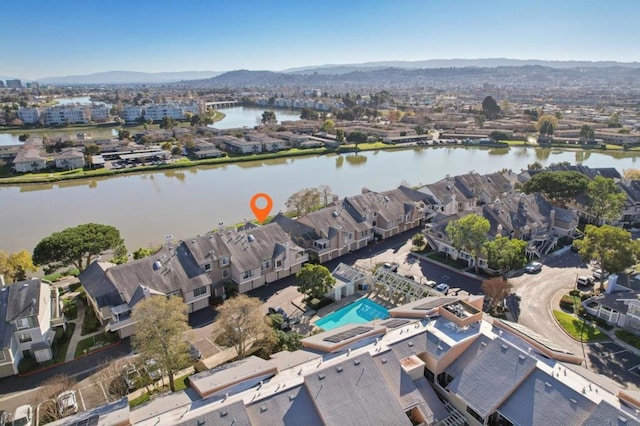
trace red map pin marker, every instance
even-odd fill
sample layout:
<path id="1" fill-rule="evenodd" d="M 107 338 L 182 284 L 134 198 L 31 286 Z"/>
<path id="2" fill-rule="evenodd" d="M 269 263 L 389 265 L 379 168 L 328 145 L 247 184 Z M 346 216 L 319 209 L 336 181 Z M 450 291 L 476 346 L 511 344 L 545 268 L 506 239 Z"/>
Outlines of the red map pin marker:
<path id="1" fill-rule="evenodd" d="M 273 205 L 272 200 L 270 196 L 264 193 L 257 193 L 252 197 L 250 202 L 250 206 L 255 216 L 259 223 L 262 223 L 268 217 Z M 262 208 L 257 206 L 257 200 L 263 198 L 266 202 L 266 206 Z"/>

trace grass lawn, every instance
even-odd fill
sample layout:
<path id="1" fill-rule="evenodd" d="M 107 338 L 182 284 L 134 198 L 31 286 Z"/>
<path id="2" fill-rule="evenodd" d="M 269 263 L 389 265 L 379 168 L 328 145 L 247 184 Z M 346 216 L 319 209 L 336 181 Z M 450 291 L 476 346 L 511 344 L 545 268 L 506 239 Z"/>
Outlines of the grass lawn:
<path id="1" fill-rule="evenodd" d="M 146 392 L 140 396 L 129 401 L 129 405 L 131 409 L 146 402 L 150 400 L 150 394 Z"/>
<path id="2" fill-rule="evenodd" d="M 65 333 L 66 338 L 60 343 L 56 344 L 54 352 L 54 357 L 53 362 L 56 363 L 64 362 L 70 339 L 73 334 L 76 324 L 74 323 L 70 323 L 67 325 L 67 329 Z"/>
<path id="3" fill-rule="evenodd" d="M 448 265 L 460 270 L 464 270 L 468 268 L 468 264 L 466 261 L 458 260 L 453 260 L 443 253 L 439 252 L 435 252 L 425 255 L 431 259 L 440 263 Z"/>
<path id="4" fill-rule="evenodd" d="M 90 337 L 80 340 L 77 345 L 74 356 L 74 358 L 84 355 L 86 349 L 86 353 L 91 352 L 91 348 L 95 350 L 112 343 L 118 341 L 117 334 L 113 333 L 103 333 L 103 334 Z"/>
<path id="5" fill-rule="evenodd" d="M 145 391 L 142 395 L 129 401 L 130 409 L 145 403 L 151 399 L 151 394 Z M 175 378 L 174 381 L 175 387 L 177 392 L 187 389 L 186 380 L 190 375 L 185 375 L 180 377 Z M 156 393 L 161 393 L 169 389 L 168 383 L 167 379 L 167 385 L 153 392 Z"/>
<path id="6" fill-rule="evenodd" d="M 607 335 L 603 333 L 596 327 L 584 323 L 584 330 L 582 333 L 583 327 L 583 321 L 569 314 L 560 311 L 554 310 L 553 313 L 556 319 L 563 329 L 570 335 L 577 340 L 587 342 L 603 340 L 609 339 Z"/>
<path id="7" fill-rule="evenodd" d="M 527 145 L 527 143 L 526 141 L 518 140 L 501 140 L 500 142 L 508 144 L 510 146 L 522 146 Z"/>

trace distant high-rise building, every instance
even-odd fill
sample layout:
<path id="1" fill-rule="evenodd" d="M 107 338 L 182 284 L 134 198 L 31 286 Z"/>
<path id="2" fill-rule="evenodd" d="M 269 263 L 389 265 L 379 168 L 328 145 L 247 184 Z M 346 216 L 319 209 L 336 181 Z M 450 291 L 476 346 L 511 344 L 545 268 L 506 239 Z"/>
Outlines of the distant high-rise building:
<path id="1" fill-rule="evenodd" d="M 0 80 L 0 88 L 4 88 L 5 86 L 5 84 L 3 80 Z"/>
<path id="2" fill-rule="evenodd" d="M 26 87 L 32 89 L 39 89 L 39 87 L 40 87 L 38 82 L 28 82 L 27 84 L 26 82 Z"/>
<path id="3" fill-rule="evenodd" d="M 17 79 L 12 79 L 14 80 L 6 80 L 6 84 L 7 88 L 22 88 L 22 85 L 21 80 Z"/>

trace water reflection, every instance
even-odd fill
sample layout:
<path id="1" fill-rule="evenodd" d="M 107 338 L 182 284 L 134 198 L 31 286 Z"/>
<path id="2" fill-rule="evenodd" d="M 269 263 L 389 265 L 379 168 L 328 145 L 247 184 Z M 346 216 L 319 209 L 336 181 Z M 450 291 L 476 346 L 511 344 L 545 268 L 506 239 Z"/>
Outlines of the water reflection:
<path id="1" fill-rule="evenodd" d="M 355 166 L 360 166 L 367 162 L 368 157 L 364 155 L 361 155 L 357 153 L 353 154 L 349 154 L 345 156 L 345 159 L 350 165 Z"/>
<path id="2" fill-rule="evenodd" d="M 336 157 L 335 165 L 336 169 L 338 169 L 342 167 L 344 163 L 344 157 L 341 155 L 340 155 Z"/>
<path id="3" fill-rule="evenodd" d="M 509 148 L 493 148 L 488 151 L 489 155 L 496 156 L 505 155 L 509 154 Z M 523 155 L 518 152 L 516 153 L 520 156 L 522 156 Z"/>
<path id="4" fill-rule="evenodd" d="M 534 149 L 535 153 L 535 156 L 537 161 L 547 161 L 551 153 L 551 149 L 549 148 L 536 148 Z"/>

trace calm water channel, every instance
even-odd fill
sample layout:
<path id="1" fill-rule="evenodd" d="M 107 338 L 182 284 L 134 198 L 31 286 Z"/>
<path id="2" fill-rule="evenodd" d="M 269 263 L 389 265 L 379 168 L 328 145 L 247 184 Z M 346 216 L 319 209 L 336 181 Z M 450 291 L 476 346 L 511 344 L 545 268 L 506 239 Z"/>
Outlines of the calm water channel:
<path id="1" fill-rule="evenodd" d="M 387 151 L 368 152 L 359 154 L 316 156 L 272 160 L 107 178 L 88 181 L 71 181 L 53 185 L 0 186 L 0 204 L 2 211 L 0 250 L 14 251 L 24 248 L 31 250 L 40 239 L 56 231 L 83 223 L 94 222 L 115 225 L 121 232 L 130 251 L 145 246 L 161 244 L 169 233 L 178 238 L 187 238 L 214 229 L 220 221 L 230 225 L 252 217 L 248 202 L 256 192 L 267 192 L 273 199 L 275 212 L 283 208 L 288 195 L 303 188 L 328 184 L 339 196 L 356 195 L 364 187 L 379 191 L 393 188 L 404 182 L 414 185 L 430 183 L 449 175 L 463 174 L 472 170 L 483 174 L 507 168 L 518 171 L 535 161 L 545 164 L 564 161 L 579 162 L 592 167 L 640 168 L 638 157 L 617 157 L 602 153 L 583 153 L 531 148 L 489 149 L 441 147 Z"/>

